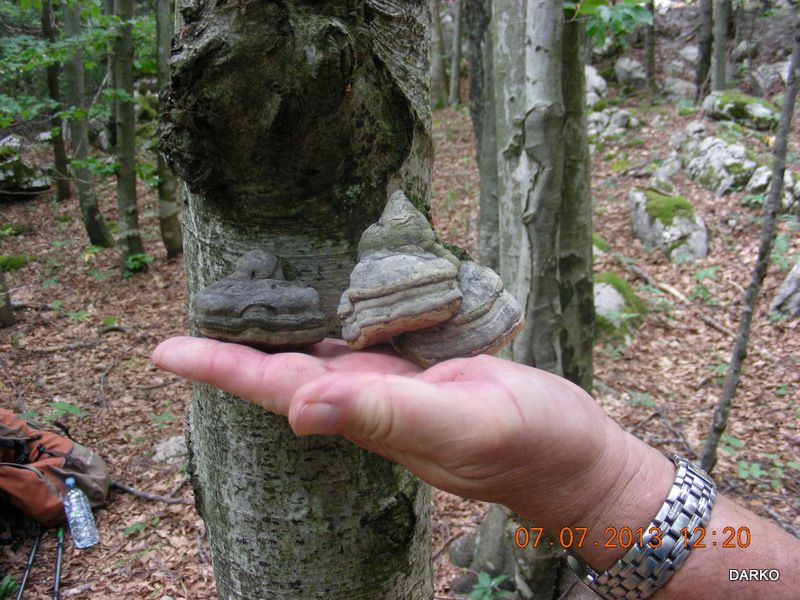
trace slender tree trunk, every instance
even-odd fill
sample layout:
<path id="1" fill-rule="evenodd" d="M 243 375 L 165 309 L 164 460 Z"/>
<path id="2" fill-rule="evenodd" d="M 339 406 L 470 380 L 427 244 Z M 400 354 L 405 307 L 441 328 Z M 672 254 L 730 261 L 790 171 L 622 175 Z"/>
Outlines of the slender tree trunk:
<path id="1" fill-rule="evenodd" d="M 713 37 L 713 4 L 714 0 L 700 0 L 699 9 L 698 40 L 698 61 L 696 67 L 696 78 L 695 76 L 696 88 L 695 101 L 699 102 L 704 94 L 704 90 L 707 89 L 707 81 L 711 64 Z"/>
<path id="2" fill-rule="evenodd" d="M 582 58 L 582 48 L 586 41 L 583 23 L 576 19 L 568 18 L 565 23 L 562 44 L 562 86 L 565 115 L 563 131 L 564 149 L 564 175 L 561 192 L 559 255 L 560 298 L 563 314 L 562 351 L 563 375 L 591 393 L 593 382 L 593 352 L 595 323 L 592 264 L 592 206 L 590 186 L 590 163 L 585 108 L 586 104 L 585 75 Z"/>
<path id="3" fill-rule="evenodd" d="M 157 152 L 157 160 L 159 207 L 159 217 L 161 236 L 169 259 L 176 257 L 182 253 L 182 236 L 178 217 L 177 188 L 177 180 L 165 160 L 161 152 Z M 169 68 L 168 63 L 173 29 L 172 14 L 172 4 L 170 0 L 156 0 L 157 54 L 157 68 L 158 88 L 162 89 L 169 84 Z"/>
<path id="4" fill-rule="evenodd" d="M 117 155 L 119 164 L 117 174 L 117 194 L 119 233 L 121 242 L 123 264 L 131 255 L 142 254 L 144 250 L 138 227 L 138 213 L 136 191 L 136 151 L 135 128 L 133 65 L 134 52 L 131 21 L 133 17 L 133 0 L 115 0 L 115 14 L 123 21 L 117 33 L 115 49 L 115 77 L 117 88 L 123 95 L 117 94 Z"/>
<path id="5" fill-rule="evenodd" d="M 498 182 L 498 164 L 495 116 L 495 102 L 492 57 L 491 0 L 467 0 L 465 6 L 465 23 L 467 28 L 470 69 L 470 109 L 476 141 L 477 159 L 480 176 L 480 206 L 479 249 L 480 263 L 495 270 L 499 270 L 499 234 L 497 190 Z"/>
<path id="6" fill-rule="evenodd" d="M 788 135 L 791 129 L 791 121 L 798 88 L 798 79 L 800 75 L 800 24 L 796 24 L 794 45 L 781 117 L 774 147 L 772 177 L 764 208 L 764 218 L 756 263 L 751 274 L 750 282 L 743 298 L 739 326 L 734 350 L 727 372 L 722 395 L 715 410 L 711 430 L 704 446 L 701 458 L 701 466 L 707 471 L 711 471 L 716 462 L 719 441 L 727 426 L 733 402 L 740 379 L 742 365 L 746 356 L 751 325 L 761 287 L 769 265 L 769 260 L 775 237 L 776 222 L 781 200 L 786 159 Z"/>
<path id="7" fill-rule="evenodd" d="M 713 0 L 713 45 L 712 76 L 712 87 L 713 91 L 724 90 L 726 87 L 727 43 L 728 18 L 729 16 L 728 10 L 729 6 L 726 0 Z"/>
<path id="8" fill-rule="evenodd" d="M 117 149 L 117 102 L 112 102 L 110 108 L 110 117 L 106 124 L 106 129 L 108 133 L 110 152 L 116 155 Z M 115 57 L 114 50 L 117 42 L 113 42 L 108 45 L 108 51 L 105 56 L 108 81 L 112 90 L 116 90 L 117 86 L 115 70 Z M 104 15 L 111 17 L 115 16 L 114 7 L 114 0 L 103 0 Z"/>
<path id="9" fill-rule="evenodd" d="M 246 251 L 263 247 L 290 262 L 297 278 L 317 288 L 333 334 L 339 330 L 335 310 L 355 262 L 360 234 L 378 217 L 390 193 L 400 188 L 425 203 L 429 195 L 431 167 L 428 10 L 426 1 L 347 0 L 264 2 L 257 0 L 200 4 L 179 0 L 177 37 L 171 59 L 172 79 L 162 125 L 162 148 L 181 180 L 185 260 L 190 301 L 198 289 L 230 271 L 234 260 Z M 208 386 L 196 385 L 187 421 L 192 474 L 198 508 L 208 527 L 218 593 L 221 598 L 270 598 L 431 599 L 429 489 L 400 467 L 335 437 L 295 438 L 283 417 L 274 416 Z"/>
<path id="10" fill-rule="evenodd" d="M 655 18 L 656 14 L 653 0 L 647 0 L 647 8 L 651 15 L 652 23 L 646 26 L 645 33 L 645 52 L 646 84 L 651 95 L 655 95 L 657 91 L 656 70 L 656 35 Z"/>
<path id="11" fill-rule="evenodd" d="M 441 25 L 440 0 L 429 0 L 429 9 L 431 14 L 432 24 L 431 34 L 432 38 L 432 59 L 431 76 L 432 98 L 436 108 L 444 107 L 447 103 L 447 99 L 449 87 L 447 77 L 447 72 L 444 60 L 445 55 L 443 34 Z"/>
<path id="12" fill-rule="evenodd" d="M 462 24 L 462 0 L 455 0 L 454 13 L 454 24 L 451 59 L 449 99 L 448 100 L 449 105 L 453 106 L 460 102 L 460 74 L 461 52 L 462 34 L 461 36 Z"/>
<path id="13" fill-rule="evenodd" d="M 506 285 L 523 307 L 526 319 L 525 327 L 511 344 L 511 357 L 517 362 L 561 374 L 561 335 L 562 321 L 559 297 L 558 254 L 559 217 L 564 160 L 562 130 L 564 114 L 561 77 L 561 39 L 563 27 L 563 9 L 556 0 L 529 0 L 527 4 L 502 0 L 493 3 L 492 21 L 495 25 L 494 62 L 499 183 L 498 192 L 500 232 L 500 273 Z"/>
<path id="14" fill-rule="evenodd" d="M 15 324 L 15 319 L 12 308 L 10 294 L 7 288 L 3 271 L 0 268 L 0 328 L 4 328 L 9 327 Z"/>
<path id="15" fill-rule="evenodd" d="M 46 72 L 48 95 L 55 104 L 50 121 L 51 127 L 51 141 L 54 157 L 54 178 L 56 185 L 58 201 L 63 201 L 71 198 L 71 188 L 69 180 L 67 158 L 63 134 L 61 130 L 61 120 L 57 115 L 61 108 L 61 102 L 59 86 L 60 68 L 59 63 L 53 63 L 47 67 Z M 55 43 L 56 39 L 53 21 L 54 21 L 51 0 L 42 0 L 41 13 L 41 25 L 44 38 L 51 43 Z"/>
<path id="16" fill-rule="evenodd" d="M 90 242 L 94 245 L 104 247 L 114 246 L 114 240 L 107 228 L 95 196 L 91 172 L 85 164 L 89 156 L 88 120 L 84 109 L 84 115 L 78 118 L 74 117 L 69 120 L 70 134 L 72 149 L 73 169 L 83 222 Z M 75 44 L 75 53 L 67 61 L 67 75 L 66 80 L 67 102 L 71 107 L 86 109 L 85 94 L 85 75 L 83 63 L 83 53 L 80 45 Z M 77 38 L 81 32 L 81 23 L 80 4 L 75 2 L 64 6 L 65 33 L 72 38 Z"/>

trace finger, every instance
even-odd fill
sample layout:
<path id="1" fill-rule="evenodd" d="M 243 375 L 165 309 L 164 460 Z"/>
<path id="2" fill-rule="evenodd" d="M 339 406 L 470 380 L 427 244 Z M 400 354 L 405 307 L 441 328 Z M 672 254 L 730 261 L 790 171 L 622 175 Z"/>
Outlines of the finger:
<path id="1" fill-rule="evenodd" d="M 152 361 L 158 367 L 195 381 L 208 384 L 252 402 L 270 411 L 285 415 L 288 411 L 289 401 L 299 387 L 326 372 L 325 362 L 321 359 L 300 353 L 267 354 L 245 346 L 201 338 L 189 337 L 175 337 L 162 342 L 153 352 Z"/>

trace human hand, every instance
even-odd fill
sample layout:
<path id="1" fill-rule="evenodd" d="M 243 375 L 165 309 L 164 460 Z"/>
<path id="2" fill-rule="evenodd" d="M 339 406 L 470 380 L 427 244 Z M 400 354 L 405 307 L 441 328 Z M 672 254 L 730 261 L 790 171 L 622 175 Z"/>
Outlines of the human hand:
<path id="1" fill-rule="evenodd" d="M 152 360 L 159 367 L 191 379 L 218 387 L 275 413 L 288 416 L 291 427 L 299 435 L 339 433 L 359 445 L 406 466 L 413 473 L 437 487 L 464 496 L 506 504 L 522 514 L 535 515 L 543 522 L 578 521 L 597 504 L 596 497 L 583 493 L 587 486 L 601 493 L 609 486 L 610 463 L 619 453 L 618 429 L 581 388 L 548 373 L 489 356 L 450 360 L 423 371 L 419 367 L 394 355 L 389 349 L 353 352 L 340 342 L 329 340 L 310 348 L 309 353 L 266 354 L 247 347 L 200 338 L 184 337 L 168 339 L 155 349 Z"/>

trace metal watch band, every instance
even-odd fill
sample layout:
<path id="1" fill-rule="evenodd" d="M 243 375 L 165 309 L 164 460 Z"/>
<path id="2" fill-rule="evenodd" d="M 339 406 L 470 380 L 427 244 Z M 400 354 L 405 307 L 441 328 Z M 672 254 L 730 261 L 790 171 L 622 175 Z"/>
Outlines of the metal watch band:
<path id="1" fill-rule="evenodd" d="M 699 467 L 679 456 L 669 452 L 667 455 L 677 467 L 675 480 L 664 503 L 642 537 L 641 543 L 634 544 L 626 554 L 604 573 L 599 574 L 569 551 L 565 550 L 569 566 L 579 579 L 600 597 L 609 600 L 624 598 L 630 600 L 648 598 L 667 582 L 682 565 L 709 522 L 716 495 L 716 487 L 712 479 Z M 657 536 L 656 527 L 660 533 L 660 544 L 650 542 Z"/>

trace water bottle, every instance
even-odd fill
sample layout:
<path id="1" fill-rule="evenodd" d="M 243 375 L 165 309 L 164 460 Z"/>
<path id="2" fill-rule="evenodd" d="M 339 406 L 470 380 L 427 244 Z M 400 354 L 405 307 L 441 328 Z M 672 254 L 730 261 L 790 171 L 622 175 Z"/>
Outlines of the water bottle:
<path id="1" fill-rule="evenodd" d="M 68 524 L 75 548 L 82 549 L 99 543 L 99 534 L 94 519 L 89 501 L 84 492 L 77 487 L 74 478 L 70 477 L 65 480 L 67 492 L 64 498 L 64 505 Z"/>

